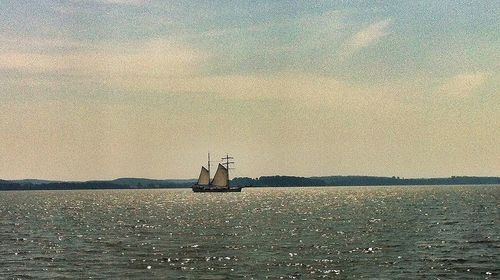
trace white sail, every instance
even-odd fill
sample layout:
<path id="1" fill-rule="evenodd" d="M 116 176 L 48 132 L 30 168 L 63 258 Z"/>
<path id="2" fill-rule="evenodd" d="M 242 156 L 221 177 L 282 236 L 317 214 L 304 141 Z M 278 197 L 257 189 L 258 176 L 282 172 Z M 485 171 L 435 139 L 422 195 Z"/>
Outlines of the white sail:
<path id="1" fill-rule="evenodd" d="M 212 181 L 212 184 L 213 186 L 221 188 L 228 187 L 229 184 L 228 179 L 228 172 L 226 168 L 222 165 L 220 164 L 219 163 L 218 168 Z"/>
<path id="2" fill-rule="evenodd" d="M 208 185 L 210 181 L 209 175 L 209 171 L 204 167 L 202 167 L 198 181 L 198 185 Z"/>

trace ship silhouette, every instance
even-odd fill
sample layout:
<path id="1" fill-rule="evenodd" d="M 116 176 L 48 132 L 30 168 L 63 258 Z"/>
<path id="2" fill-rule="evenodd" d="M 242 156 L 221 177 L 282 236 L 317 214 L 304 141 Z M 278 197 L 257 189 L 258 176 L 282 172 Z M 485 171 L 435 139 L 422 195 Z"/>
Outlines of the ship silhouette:
<path id="1" fill-rule="evenodd" d="M 242 188 L 241 186 L 230 186 L 229 174 L 230 164 L 233 164 L 233 158 L 228 155 L 222 159 L 224 163 L 219 163 L 215 174 L 212 180 L 210 180 L 210 154 L 208 154 L 208 169 L 202 166 L 200 174 L 197 183 L 192 186 L 193 192 L 241 192 Z"/>

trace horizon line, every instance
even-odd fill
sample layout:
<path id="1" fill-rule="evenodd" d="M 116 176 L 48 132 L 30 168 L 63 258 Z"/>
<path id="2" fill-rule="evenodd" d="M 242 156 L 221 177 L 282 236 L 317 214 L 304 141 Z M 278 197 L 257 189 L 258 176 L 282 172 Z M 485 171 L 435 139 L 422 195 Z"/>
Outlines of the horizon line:
<path id="1" fill-rule="evenodd" d="M 256 179 L 264 177 L 289 177 L 310 178 L 333 177 L 363 177 L 386 178 L 392 178 L 401 180 L 422 179 L 435 179 L 468 177 L 471 178 L 500 178 L 500 175 L 455 175 L 432 177 L 414 177 L 394 176 L 366 175 L 330 175 L 308 176 L 286 175 L 262 175 L 257 177 L 249 176 L 237 176 L 230 180 L 237 178 L 245 178 Z M 33 180 L 55 182 L 100 182 L 113 181 L 121 179 L 130 179 L 153 180 L 163 181 L 170 180 L 189 181 L 193 180 L 196 181 L 196 178 L 157 178 L 135 177 L 118 177 L 110 179 L 50 179 L 32 178 L 10 179 L 4 178 L 0 178 L 0 180 L 7 181 L 26 181 Z"/>

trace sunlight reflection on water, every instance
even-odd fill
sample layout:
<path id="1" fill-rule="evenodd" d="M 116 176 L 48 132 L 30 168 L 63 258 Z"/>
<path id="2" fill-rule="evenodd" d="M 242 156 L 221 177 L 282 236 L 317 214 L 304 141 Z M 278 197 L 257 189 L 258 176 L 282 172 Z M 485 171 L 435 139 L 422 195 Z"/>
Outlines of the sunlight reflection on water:
<path id="1" fill-rule="evenodd" d="M 500 186 L 434 186 L 430 187 L 368 187 L 244 189 L 242 193 L 193 193 L 188 190 L 121 190 L 0 192 L 0 278 L 22 278 L 51 279 L 59 277 L 70 278 L 176 278 L 180 277 L 202 279 L 255 278 L 362 278 L 396 278 L 410 275 L 420 278 L 498 278 L 500 253 L 498 213 Z"/>

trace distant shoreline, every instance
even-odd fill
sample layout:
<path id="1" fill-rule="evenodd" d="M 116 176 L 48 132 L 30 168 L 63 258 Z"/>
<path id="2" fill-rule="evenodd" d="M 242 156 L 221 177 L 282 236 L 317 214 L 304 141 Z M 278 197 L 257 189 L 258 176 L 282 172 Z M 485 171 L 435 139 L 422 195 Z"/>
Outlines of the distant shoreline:
<path id="1" fill-rule="evenodd" d="M 263 176 L 259 178 L 238 177 L 231 180 L 231 185 L 238 185 L 250 187 L 326 187 L 357 186 L 415 186 L 438 185 L 493 185 L 500 184 L 500 177 L 453 176 L 446 178 L 418 178 L 408 179 L 396 177 L 352 176 L 334 176 L 312 177 L 282 176 Z M 194 179 L 187 179 L 175 180 L 169 179 L 165 180 L 136 178 L 120 178 L 115 180 L 103 181 L 93 181 L 75 182 L 53 181 L 33 179 L 17 180 L 0 180 L 0 191 L 25 190 L 75 190 L 120 189 L 171 189 L 188 188 L 197 181 Z"/>

